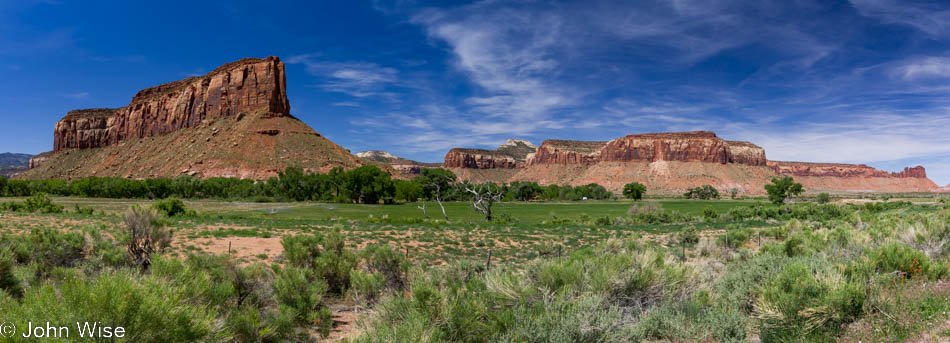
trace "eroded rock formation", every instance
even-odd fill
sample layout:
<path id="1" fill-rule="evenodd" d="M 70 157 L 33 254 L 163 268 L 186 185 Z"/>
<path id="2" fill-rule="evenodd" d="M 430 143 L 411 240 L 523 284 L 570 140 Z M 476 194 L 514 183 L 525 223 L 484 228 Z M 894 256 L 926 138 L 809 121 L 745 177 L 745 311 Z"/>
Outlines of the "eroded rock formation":
<path id="1" fill-rule="evenodd" d="M 128 106 L 115 109 L 93 109 L 72 111 L 56 124 L 54 132 L 54 151 L 34 157 L 30 162 L 30 170 L 16 177 L 27 179 L 71 179 L 91 176 L 137 178 L 175 177 L 183 175 L 199 177 L 230 177 L 264 179 L 275 176 L 287 167 L 298 167 L 310 172 L 326 172 L 336 167 L 351 168 L 366 164 L 291 115 L 285 88 L 284 64 L 276 57 L 250 58 L 225 64 L 208 74 L 141 90 L 133 98 Z"/>
<path id="2" fill-rule="evenodd" d="M 743 194 L 764 194 L 763 186 L 774 176 L 793 176 L 809 190 L 875 191 L 886 192 L 917 191 L 932 191 L 938 188 L 926 176 L 926 171 L 920 165 L 897 172 L 887 172 L 864 165 L 768 161 L 764 149 L 752 143 L 724 140 L 707 131 L 688 132 L 633 134 L 606 142 L 547 140 L 532 154 L 527 155 L 523 163 L 511 156 L 490 150 L 468 149 L 454 149 L 446 155 L 445 167 L 456 170 L 459 175 L 474 181 L 510 182 L 515 181 L 532 181 L 544 184 L 566 184 L 577 185 L 595 182 L 615 191 L 620 190 L 624 184 L 635 181 L 645 184 L 656 193 L 676 194 L 687 188 L 710 184 L 725 192 L 735 188 Z"/>
<path id="3" fill-rule="evenodd" d="M 498 168 L 505 169 L 521 168 L 525 167 L 527 160 L 536 153 L 537 148 L 529 142 L 524 140 L 510 139 L 496 150 L 455 148 L 450 150 L 445 156 L 444 168 L 494 169 Z"/>
<path id="4" fill-rule="evenodd" d="M 889 172 L 881 170 L 862 164 L 815 163 L 804 162 L 768 161 L 768 166 L 774 170 L 777 174 L 792 176 L 820 176 L 843 177 L 880 177 L 903 178 L 927 178 L 925 169 L 921 166 L 911 167 L 905 167 L 903 171 L 895 172 Z"/>
<path id="5" fill-rule="evenodd" d="M 236 115 L 240 113 L 269 113 L 279 115 L 290 115 L 290 106 L 286 94 L 284 65 L 276 56 L 262 59 L 250 58 L 226 64 L 203 76 L 195 77 L 141 90 L 133 98 L 129 105 L 118 109 L 95 109 L 71 111 L 56 124 L 54 131 L 54 151 L 70 148 L 91 148 L 108 146 L 130 138 L 139 138 L 165 134 L 179 129 L 196 126 L 206 119 Z"/>

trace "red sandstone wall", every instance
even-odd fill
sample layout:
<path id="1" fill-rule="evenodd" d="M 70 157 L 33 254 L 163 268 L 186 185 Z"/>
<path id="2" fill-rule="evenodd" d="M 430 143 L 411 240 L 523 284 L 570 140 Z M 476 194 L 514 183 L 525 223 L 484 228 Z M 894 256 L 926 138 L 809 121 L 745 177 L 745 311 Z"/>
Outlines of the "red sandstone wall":
<path id="1" fill-rule="evenodd" d="M 90 148 L 108 146 L 129 138 L 138 138 L 164 134 L 183 128 L 195 126 L 205 119 L 233 115 L 243 112 L 262 111 L 289 116 L 290 108 L 286 93 L 284 65 L 276 56 L 263 59 L 245 59 L 223 65 L 207 75 L 187 79 L 142 90 L 137 93 L 128 106 L 117 109 L 104 109 L 72 111 L 56 124 L 54 131 L 54 151 L 70 148 Z"/>

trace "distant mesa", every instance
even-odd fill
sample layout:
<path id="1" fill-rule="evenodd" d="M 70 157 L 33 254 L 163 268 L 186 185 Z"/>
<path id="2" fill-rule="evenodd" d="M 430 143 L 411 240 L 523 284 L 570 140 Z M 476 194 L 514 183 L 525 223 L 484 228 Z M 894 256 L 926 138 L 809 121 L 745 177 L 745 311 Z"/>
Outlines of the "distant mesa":
<path id="1" fill-rule="evenodd" d="M 773 177 L 792 176 L 804 184 L 807 190 L 887 192 L 920 191 L 933 191 L 938 188 L 926 175 L 925 168 L 918 166 L 891 173 L 864 165 L 827 163 L 769 161 L 763 148 L 749 142 L 727 141 L 708 131 L 632 134 L 605 142 L 591 141 L 547 140 L 531 151 L 523 147 L 518 154 L 497 150 L 455 148 L 446 153 L 444 166 L 454 170 L 463 178 L 478 182 L 490 181 L 495 182 L 530 181 L 546 184 L 561 184 L 580 185 L 590 183 L 597 183 L 617 192 L 628 182 L 641 182 L 656 193 L 677 194 L 689 188 L 709 184 L 727 192 L 733 188 L 742 194 L 759 195 L 764 193 L 764 187 Z"/>
<path id="2" fill-rule="evenodd" d="M 485 169 L 504 168 L 509 169 L 525 167 L 526 160 L 537 152 L 537 147 L 525 140 L 515 139 L 508 139 L 505 143 L 501 145 L 496 150 L 459 148 L 451 149 L 445 156 L 445 162 L 442 164 L 447 168 L 462 168 Z"/>
<path id="3" fill-rule="evenodd" d="M 422 169 L 427 168 L 434 168 L 441 167 L 441 163 L 425 163 L 407 159 L 393 155 L 389 152 L 377 150 L 371 150 L 358 153 L 354 155 L 364 161 L 383 164 L 390 166 L 397 174 L 395 175 L 403 178 L 410 178 L 420 174 Z"/>
<path id="4" fill-rule="evenodd" d="M 538 147 L 523 139 L 509 139 L 495 150 L 456 148 L 445 153 L 444 163 L 424 163 L 402 158 L 377 149 L 354 154 L 330 141 L 291 115 L 283 62 L 277 57 L 243 59 L 222 65 L 210 73 L 141 90 L 134 95 L 128 106 L 113 109 L 99 108 L 69 111 L 54 127 L 53 151 L 30 157 L 17 156 L 19 164 L 16 177 L 34 179 L 70 179 L 93 176 L 106 177 L 144 178 L 188 176 L 266 179 L 293 165 L 312 172 L 326 172 L 335 167 L 352 168 L 370 164 L 379 166 L 396 177 L 412 178 L 424 168 L 441 166 L 453 170 L 461 179 L 482 182 L 532 181 L 544 185 L 581 185 L 595 182 L 617 192 L 628 182 L 641 182 L 654 194 L 678 194 L 694 186 L 711 185 L 727 193 L 733 189 L 744 195 L 763 195 L 763 186 L 776 176 L 793 176 L 810 191 L 903 192 L 936 191 L 942 189 L 927 178 L 924 167 L 910 167 L 898 172 L 889 172 L 858 164 L 769 161 L 763 148 L 752 143 L 725 140 L 708 131 L 633 134 L 607 141 L 544 140 Z M 25 157 L 29 170 L 22 171 Z"/>
<path id="5" fill-rule="evenodd" d="M 31 169 L 19 176 L 25 178 L 74 178 L 92 176 L 107 176 L 133 178 L 170 177 L 185 175 L 200 177 L 216 177 L 221 176 L 262 179 L 273 176 L 290 165 L 313 171 L 327 171 L 335 166 L 356 167 L 364 163 L 292 116 L 287 96 L 284 65 L 278 57 L 262 58 L 247 58 L 225 64 L 207 74 L 144 89 L 135 94 L 128 106 L 114 109 L 99 108 L 69 111 L 54 127 L 54 151 L 34 157 L 30 165 Z"/>

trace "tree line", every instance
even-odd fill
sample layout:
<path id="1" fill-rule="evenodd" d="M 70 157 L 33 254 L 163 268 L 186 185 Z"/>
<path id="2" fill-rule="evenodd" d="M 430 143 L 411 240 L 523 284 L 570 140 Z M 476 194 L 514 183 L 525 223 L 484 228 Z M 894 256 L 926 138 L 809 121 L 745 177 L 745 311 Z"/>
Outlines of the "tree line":
<path id="1" fill-rule="evenodd" d="M 189 176 L 137 180 L 113 177 L 88 177 L 69 181 L 57 179 L 45 180 L 21 180 L 0 178 L 0 196 L 29 196 L 42 193 L 60 196 L 76 196 L 102 198 L 137 198 L 160 199 L 172 197 L 188 199 L 242 199 L 258 201 L 315 201 L 375 204 L 382 203 L 428 201 L 470 201 L 479 196 L 468 189 L 491 189 L 500 201 L 558 200 L 611 199 L 614 195 L 604 187 L 594 183 L 575 187 L 554 185 L 542 186 L 533 182 L 515 182 L 504 184 L 473 184 L 468 181 L 459 181 L 455 174 L 443 168 L 425 168 L 422 174 L 410 180 L 392 179 L 389 174 L 375 166 L 364 166 L 346 171 L 338 166 L 327 173 L 311 173 L 295 167 L 291 167 L 266 180 L 256 180 L 222 177 L 202 179 Z"/>

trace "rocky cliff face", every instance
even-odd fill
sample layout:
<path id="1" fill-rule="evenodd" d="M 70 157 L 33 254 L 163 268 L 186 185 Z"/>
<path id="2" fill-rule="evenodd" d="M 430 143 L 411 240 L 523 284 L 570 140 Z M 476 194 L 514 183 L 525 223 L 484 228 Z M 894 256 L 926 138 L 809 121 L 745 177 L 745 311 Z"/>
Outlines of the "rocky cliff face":
<path id="1" fill-rule="evenodd" d="M 71 111 L 54 127 L 54 151 L 35 156 L 30 162 L 30 169 L 16 177 L 27 179 L 69 179 L 93 176 L 135 178 L 175 177 L 183 175 L 198 177 L 229 177 L 266 179 L 291 166 L 314 172 L 326 172 L 335 167 L 353 168 L 366 164 L 291 115 L 285 87 L 284 65 L 277 57 L 244 59 L 224 65 L 205 75 L 145 89 L 137 93 L 128 106 L 115 109 L 95 109 Z"/>
<path id="2" fill-rule="evenodd" d="M 594 142 L 559 140 L 545 140 L 533 154 L 526 155 L 524 163 L 509 156 L 490 150 L 453 149 L 446 157 L 445 167 L 454 169 L 463 179 L 498 182 L 531 181 L 547 184 L 566 184 L 577 185 L 595 182 L 617 192 L 628 182 L 641 182 L 657 193 L 678 194 L 687 188 L 710 184 L 724 192 L 734 188 L 744 194 L 764 194 L 763 186 L 772 178 L 779 176 L 793 176 L 809 190 L 876 191 L 882 192 L 931 191 L 938 188 L 927 177 L 923 167 L 906 168 L 898 172 L 887 172 L 863 165 L 767 161 L 764 149 L 752 143 L 724 140 L 707 131 L 635 134 L 604 142 Z"/>
<path id="3" fill-rule="evenodd" d="M 496 150 L 458 148 L 452 149 L 445 155 L 445 161 L 442 167 L 451 168 L 492 169 L 506 169 L 521 168 L 525 167 L 526 160 L 536 152 L 537 148 L 529 142 L 522 140 L 510 139 Z"/>
<path id="4" fill-rule="evenodd" d="M 226 64 L 203 76 L 191 78 L 141 90 L 133 98 L 129 105 L 118 109 L 95 109 L 71 111 L 55 125 L 54 132 L 54 151 L 70 148 L 91 148 L 109 146 L 127 139 L 147 137 L 164 134 L 200 124 L 203 120 L 237 115 L 241 113 L 269 113 L 273 115 L 289 115 L 290 107 L 286 92 L 284 65 L 276 56 L 262 59 L 246 59 Z"/>
<path id="5" fill-rule="evenodd" d="M 597 163 L 600 159 L 601 151 L 608 142 L 593 142 L 581 141 L 559 140 L 546 140 L 541 145 L 533 156 L 527 161 L 527 165 L 559 164 L 578 165 L 591 165 Z"/>
<path id="6" fill-rule="evenodd" d="M 717 137 L 714 132 L 697 131 L 695 132 L 639 134 L 627 136 L 606 142 L 594 142 L 551 140 L 545 141 L 534 156 L 528 161 L 528 165 L 549 164 L 571 164 L 590 165 L 601 162 L 635 162 L 678 161 L 683 162 L 736 163 L 755 166 L 762 166 L 766 164 L 765 150 L 753 144 L 745 142 L 726 141 Z"/>
<path id="7" fill-rule="evenodd" d="M 921 166 L 911 167 L 905 167 L 903 171 L 897 172 L 889 172 L 881 170 L 862 164 L 813 163 L 803 162 L 768 161 L 768 166 L 780 175 L 795 176 L 818 176 L 841 177 L 872 177 L 895 178 L 918 178 L 927 179 L 925 168 Z"/>

